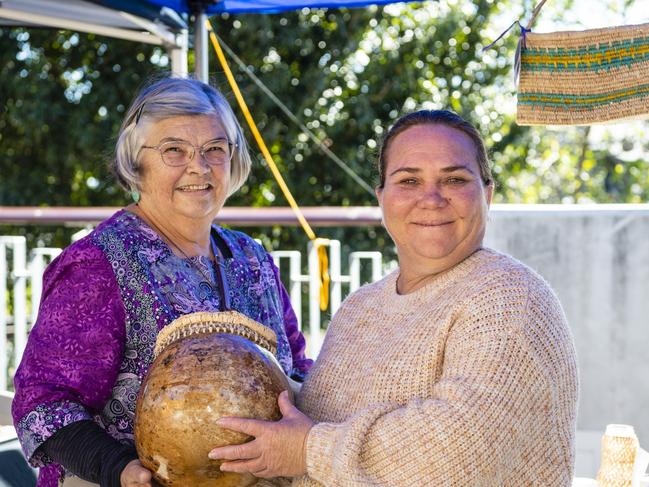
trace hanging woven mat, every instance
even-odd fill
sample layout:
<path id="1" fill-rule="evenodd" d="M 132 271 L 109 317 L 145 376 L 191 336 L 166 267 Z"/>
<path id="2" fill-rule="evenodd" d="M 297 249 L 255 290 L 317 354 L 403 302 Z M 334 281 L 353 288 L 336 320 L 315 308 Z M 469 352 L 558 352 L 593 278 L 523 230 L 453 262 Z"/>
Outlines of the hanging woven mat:
<path id="1" fill-rule="evenodd" d="M 517 123 L 521 125 L 588 125 L 623 120 L 649 118 L 649 22 L 648 24 L 614 27 L 581 31 L 546 33 L 540 34 L 527 32 L 521 45 L 517 113 Z"/>

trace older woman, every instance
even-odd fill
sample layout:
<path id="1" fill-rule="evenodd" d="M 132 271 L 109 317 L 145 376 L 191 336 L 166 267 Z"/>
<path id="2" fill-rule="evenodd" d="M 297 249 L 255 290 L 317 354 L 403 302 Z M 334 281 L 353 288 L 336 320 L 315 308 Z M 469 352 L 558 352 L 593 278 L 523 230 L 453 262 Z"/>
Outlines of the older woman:
<path id="1" fill-rule="evenodd" d="M 153 347 L 159 330 L 178 316 L 192 312 L 234 309 L 271 328 L 278 337 L 278 359 L 286 374 L 300 381 L 312 363 L 304 356 L 304 340 L 296 325 L 296 318 L 271 257 L 249 237 L 211 224 L 227 199 L 246 179 L 251 163 L 239 124 L 224 97 L 213 88 L 196 80 L 165 78 L 143 89 L 130 108 L 119 133 L 114 168 L 120 183 L 132 192 L 136 202 L 99 225 L 90 235 L 67 248 L 47 269 L 40 312 L 15 379 L 14 421 L 22 446 L 32 465 L 41 466 L 38 487 L 54 487 L 60 479 L 72 475 L 106 486 L 151 486 L 151 473 L 142 467 L 133 446 L 133 423 L 136 399 L 142 380 L 152 362 Z"/>
<path id="2" fill-rule="evenodd" d="M 276 423 L 227 418 L 219 424 L 253 434 L 257 439 L 245 445 L 215 449 L 209 456 L 228 460 L 221 469 L 231 471 L 249 471 L 259 476 L 296 475 L 293 486 L 569 486 L 573 470 L 577 396 L 577 370 L 574 346 L 560 303 L 546 282 L 538 274 L 512 258 L 481 246 L 494 187 L 483 142 L 477 130 L 457 115 L 447 111 L 420 111 L 401 118 L 387 133 L 379 160 L 380 183 L 376 191 L 387 229 L 397 247 L 400 268 L 379 281 L 366 286 L 349 296 L 334 317 L 317 361 L 306 379 L 297 403 L 304 415 L 279 396 L 284 418 Z"/>

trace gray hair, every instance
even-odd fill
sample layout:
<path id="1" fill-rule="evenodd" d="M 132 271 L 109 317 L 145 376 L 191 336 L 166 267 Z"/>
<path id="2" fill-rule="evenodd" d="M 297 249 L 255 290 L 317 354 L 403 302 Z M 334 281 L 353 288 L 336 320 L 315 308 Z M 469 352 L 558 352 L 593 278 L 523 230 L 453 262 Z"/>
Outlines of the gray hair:
<path id="1" fill-rule="evenodd" d="M 129 108 L 121 126 L 111 167 L 120 185 L 129 192 L 139 188 L 140 179 L 137 157 L 144 143 L 142 135 L 144 123 L 140 123 L 143 119 L 157 121 L 177 116 L 210 115 L 217 117 L 225 130 L 227 137 L 234 145 L 231 166 L 229 196 L 242 186 L 248 176 L 251 166 L 251 160 L 242 130 L 229 104 L 220 92 L 211 86 L 194 79 L 165 77 L 141 89 Z"/>

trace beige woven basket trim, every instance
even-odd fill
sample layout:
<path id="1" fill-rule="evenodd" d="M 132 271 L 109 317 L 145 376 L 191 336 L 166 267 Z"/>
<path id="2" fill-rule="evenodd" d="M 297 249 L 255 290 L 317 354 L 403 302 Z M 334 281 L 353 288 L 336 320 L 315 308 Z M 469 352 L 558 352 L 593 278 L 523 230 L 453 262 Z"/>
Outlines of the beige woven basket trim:
<path id="1" fill-rule="evenodd" d="M 561 109 L 551 109 L 547 107 L 535 107 L 528 105 L 517 105 L 517 113 L 516 122 L 520 125 L 592 125 L 637 120 L 644 120 L 649 119 L 649 114 L 646 107 L 641 106 L 631 101 L 623 101 L 589 110 Z"/>
<path id="2" fill-rule="evenodd" d="M 617 463 L 634 463 L 638 447 L 638 443 L 635 438 L 627 437 L 616 437 L 604 436 L 602 448 L 602 461 L 611 461 Z"/>
<path id="3" fill-rule="evenodd" d="M 163 328 L 159 333 L 155 344 L 154 357 L 158 356 L 161 351 L 175 341 L 188 336 L 207 333 L 228 333 L 243 337 L 270 351 L 273 355 L 277 352 L 277 340 L 275 332 L 269 328 L 236 311 L 225 311 L 223 312 L 197 312 L 181 316 Z"/>
<path id="4" fill-rule="evenodd" d="M 639 38 L 645 38 L 649 33 L 649 23 L 644 24 L 614 27 L 595 29 L 580 31 L 567 31 L 547 33 L 537 33 L 533 32 L 526 35 L 526 46 L 529 48 L 541 48 L 556 49 L 557 47 L 568 48 L 577 48 L 586 45 L 604 44 L 609 42 Z"/>
<path id="5" fill-rule="evenodd" d="M 595 114 L 586 115 L 572 112 L 559 113 L 555 112 L 550 113 L 546 112 L 535 111 L 533 112 L 520 110 L 517 115 L 517 123 L 520 125 L 591 125 L 616 123 L 626 121 L 645 120 L 649 119 L 646 114 L 633 114 L 629 115 L 628 110 L 622 110 L 609 113 L 604 110 L 600 110 Z"/>
<path id="6" fill-rule="evenodd" d="M 602 487 L 617 487 L 626 486 L 630 487 L 632 485 L 633 469 L 638 446 L 637 439 L 628 437 L 614 437 L 604 436 L 602 443 L 601 465 L 597 476 L 597 480 Z"/>
<path id="7" fill-rule="evenodd" d="M 611 112 L 614 115 L 625 114 L 630 117 L 641 116 L 649 116 L 646 106 L 640 106 L 632 100 L 625 100 L 623 101 L 604 105 L 591 109 L 584 108 L 580 109 L 572 107 L 549 107 L 529 105 L 518 105 L 519 112 L 528 113 L 546 113 L 554 115 L 563 114 L 571 114 L 575 116 L 584 117 L 598 112 L 605 113 Z"/>

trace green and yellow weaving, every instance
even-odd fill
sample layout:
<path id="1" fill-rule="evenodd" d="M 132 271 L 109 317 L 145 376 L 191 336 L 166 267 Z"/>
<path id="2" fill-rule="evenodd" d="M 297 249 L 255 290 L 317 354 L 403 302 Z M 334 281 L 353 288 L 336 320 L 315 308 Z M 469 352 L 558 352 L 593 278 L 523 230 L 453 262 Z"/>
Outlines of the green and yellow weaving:
<path id="1" fill-rule="evenodd" d="M 521 125 L 583 125 L 649 117 L 649 24 L 637 25 L 581 31 L 548 33 L 544 34 L 527 33 L 521 47 L 517 121 Z"/>

